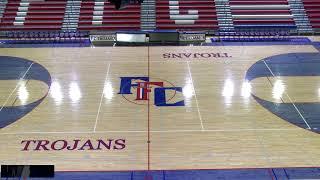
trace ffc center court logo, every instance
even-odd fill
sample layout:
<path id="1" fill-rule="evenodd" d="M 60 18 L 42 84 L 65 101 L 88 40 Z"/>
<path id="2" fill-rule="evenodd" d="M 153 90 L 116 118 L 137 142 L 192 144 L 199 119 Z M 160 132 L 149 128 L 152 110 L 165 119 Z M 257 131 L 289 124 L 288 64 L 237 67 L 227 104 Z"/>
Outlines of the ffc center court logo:
<path id="1" fill-rule="evenodd" d="M 142 105 L 147 105 L 149 100 L 151 105 L 152 95 L 153 93 L 153 97 L 154 105 L 159 107 L 168 106 L 184 106 L 184 100 L 179 99 L 178 97 L 182 92 L 182 87 L 175 87 L 171 82 L 157 78 L 152 78 L 152 80 L 148 77 L 120 77 L 121 81 L 120 86 L 120 90 L 118 94 L 120 94 L 128 101 L 135 104 Z"/>

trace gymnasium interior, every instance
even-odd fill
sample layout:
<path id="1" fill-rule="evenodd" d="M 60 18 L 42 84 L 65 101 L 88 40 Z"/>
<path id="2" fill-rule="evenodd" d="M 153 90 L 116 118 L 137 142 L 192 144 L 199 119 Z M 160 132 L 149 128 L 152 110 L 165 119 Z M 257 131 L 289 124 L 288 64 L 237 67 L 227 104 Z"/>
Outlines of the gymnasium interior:
<path id="1" fill-rule="evenodd" d="M 0 0 L 0 179 L 4 179 L 131 180 L 299 180 L 320 179 L 320 0 Z"/>

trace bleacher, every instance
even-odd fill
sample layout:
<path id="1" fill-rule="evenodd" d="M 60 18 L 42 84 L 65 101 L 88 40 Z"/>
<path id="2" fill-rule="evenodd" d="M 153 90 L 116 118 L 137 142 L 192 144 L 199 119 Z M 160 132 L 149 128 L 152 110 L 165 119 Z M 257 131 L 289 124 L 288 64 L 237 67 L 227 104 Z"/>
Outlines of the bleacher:
<path id="1" fill-rule="evenodd" d="M 290 11 L 290 7 L 288 4 L 287 0 L 271 0 L 267 1 L 263 0 L 256 0 L 252 1 L 244 0 L 230 0 L 230 6 L 232 14 L 234 24 L 235 28 L 244 28 L 257 29 L 261 28 L 265 29 L 272 28 L 295 28 L 295 23 L 292 15 Z"/>
<path id="2" fill-rule="evenodd" d="M 57 0 L 35 1 L 8 0 L 8 3 L 7 3 L 3 13 L 3 17 L 1 18 L 0 27 L 0 31 L 24 30 L 60 30 L 62 26 L 65 10 L 66 4 L 66 0 Z"/>
<path id="3" fill-rule="evenodd" d="M 221 31 L 223 22 L 228 18 L 230 19 L 230 29 L 238 33 L 240 29 L 244 29 L 270 31 L 276 29 L 280 31 L 287 30 L 296 30 L 299 23 L 303 25 L 305 21 L 311 24 L 310 29 L 318 33 L 320 29 L 320 0 L 294 0 L 294 3 L 299 2 L 302 7 L 292 5 L 292 0 L 228 0 L 230 1 L 214 0 L 144 0 L 146 5 L 129 4 L 126 8 L 119 10 L 115 10 L 114 5 L 110 4 L 107 0 L 3 0 L 0 4 L 0 31 L 89 31 L 96 30 L 111 31 L 132 30 L 137 31 L 144 30 L 145 23 L 155 24 L 154 27 L 150 24 L 151 30 L 204 31 L 210 32 Z M 305 14 L 305 18 L 300 15 L 294 14 L 293 9 L 297 7 Z M 304 22 L 297 22 L 298 15 Z M 154 11 L 155 19 L 149 13 Z M 227 2 L 225 6 L 221 6 L 221 2 Z M 224 16 L 224 13 L 229 13 L 229 16 Z M 145 11 L 146 7 L 150 10 Z"/>
<path id="4" fill-rule="evenodd" d="M 157 29 L 166 29 L 189 30 L 214 30 L 218 29 L 218 22 L 216 12 L 214 0 L 159 0 L 156 3 L 156 25 Z"/>
<path id="5" fill-rule="evenodd" d="M 302 0 L 304 5 L 305 10 L 308 16 L 310 23 L 312 27 L 312 28 L 320 30 L 320 1 L 318 0 Z"/>
<path id="6" fill-rule="evenodd" d="M 112 30 L 110 31 L 118 30 L 140 30 L 140 5 L 128 5 L 125 9 L 119 10 L 115 10 L 114 6 L 107 1 L 98 1 L 88 0 L 86 1 L 82 1 L 80 11 L 78 30 Z"/>

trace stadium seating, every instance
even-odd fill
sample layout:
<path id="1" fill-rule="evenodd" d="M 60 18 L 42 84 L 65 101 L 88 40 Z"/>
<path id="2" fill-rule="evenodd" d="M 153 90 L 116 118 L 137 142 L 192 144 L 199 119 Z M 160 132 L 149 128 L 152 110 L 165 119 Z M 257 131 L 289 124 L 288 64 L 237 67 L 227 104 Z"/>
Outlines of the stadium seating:
<path id="1" fill-rule="evenodd" d="M 314 29 L 320 29 L 320 1 L 318 0 L 303 0 L 304 7 L 309 18 L 311 25 Z"/>
<path id="2" fill-rule="evenodd" d="M 14 44 L 38 44 L 43 43 L 41 44 L 52 43 L 86 43 L 90 40 L 86 37 L 88 37 L 89 33 L 88 31 L 62 31 L 58 30 L 60 31 L 7 31 L 5 36 L 6 38 L 1 40 L 1 42 L 4 42 Z"/>
<path id="3" fill-rule="evenodd" d="M 16 30 L 57 30 L 61 29 L 63 19 L 65 10 L 66 1 L 62 0 L 40 1 L 27 1 L 13 0 L 9 0 L 4 11 L 3 16 L 0 23 L 0 30 L 4 31 L 11 30 L 9 31 Z"/>
<path id="4" fill-rule="evenodd" d="M 252 1 L 246 0 L 229 0 L 231 10 L 233 18 L 233 21 L 235 28 L 248 28 L 252 29 L 256 28 L 257 29 L 261 28 L 265 29 L 270 28 L 280 28 L 278 29 L 287 28 L 296 28 L 295 23 L 288 4 L 287 0 L 268 0 L 270 1 L 262 0 L 256 0 Z"/>
<path id="5" fill-rule="evenodd" d="M 156 25 L 157 29 L 166 29 L 189 30 L 213 30 L 218 28 L 218 24 L 214 0 L 157 0 L 156 5 Z"/>
<path id="6" fill-rule="evenodd" d="M 9 0 L 5 5 L 4 12 L 0 12 L 0 31 L 23 31 L 27 30 L 38 31 L 52 31 L 67 30 L 63 27 L 70 27 L 65 17 L 70 16 L 76 19 L 73 23 L 74 30 L 86 31 L 95 30 L 117 31 L 120 30 L 140 30 L 143 25 L 141 12 L 144 12 L 139 5 L 129 5 L 125 8 L 120 10 L 115 10 L 114 5 L 110 4 L 107 0 L 87 0 L 77 1 L 78 12 L 69 14 L 68 6 L 74 7 L 71 1 L 63 0 Z M 155 9 L 156 20 L 149 19 L 145 22 L 151 21 L 156 23 L 151 29 L 160 30 L 169 30 L 188 31 L 209 30 L 214 31 L 221 30 L 221 22 L 226 18 L 220 13 L 224 13 L 223 8 L 214 0 L 156 0 Z M 297 28 L 290 5 L 287 0 L 229 0 L 227 4 L 229 9 L 231 29 L 235 32 L 239 32 L 244 29 L 257 30 L 276 30 L 280 31 Z M 318 31 L 320 30 L 320 0 L 301 0 L 303 4 L 312 28 Z"/>
<path id="7" fill-rule="evenodd" d="M 140 30 L 140 5 L 128 5 L 125 9 L 119 10 L 115 10 L 113 5 L 107 1 L 103 2 L 96 2 L 92 0 L 82 1 L 81 5 L 79 21 L 78 29 L 81 30 L 113 30 L 111 31 L 118 30 Z"/>

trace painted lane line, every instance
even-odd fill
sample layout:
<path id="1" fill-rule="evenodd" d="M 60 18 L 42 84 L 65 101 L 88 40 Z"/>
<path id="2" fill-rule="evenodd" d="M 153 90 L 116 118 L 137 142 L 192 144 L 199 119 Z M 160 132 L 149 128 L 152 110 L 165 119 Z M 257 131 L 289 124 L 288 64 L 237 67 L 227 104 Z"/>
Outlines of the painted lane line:
<path id="1" fill-rule="evenodd" d="M 96 117 L 94 128 L 93 132 L 96 132 L 96 129 L 98 121 L 99 116 L 101 109 L 102 102 L 104 94 L 104 88 L 106 87 L 103 87 L 102 90 L 100 101 L 97 114 Z M 107 69 L 106 77 L 105 80 L 105 84 L 108 79 L 110 67 L 111 63 L 109 62 Z"/>
<path id="2" fill-rule="evenodd" d="M 306 129 L 311 129 L 310 125 L 308 123 L 301 113 L 299 109 L 297 108 L 295 104 L 290 97 L 286 91 L 284 92 L 288 98 L 290 102 L 294 107 L 296 111 L 297 111 L 299 115 L 305 123 L 306 124 L 308 128 Z M 265 61 L 264 59 L 263 61 L 264 63 L 272 75 L 272 76 L 276 78 L 276 77 L 268 65 Z"/>
<path id="3" fill-rule="evenodd" d="M 197 132 L 201 133 L 204 132 L 241 132 L 260 131 L 298 131 L 302 129 L 298 128 L 282 128 L 278 129 L 274 128 L 275 129 L 216 129 L 208 130 L 210 129 L 200 130 L 196 129 L 192 130 L 152 130 L 149 132 L 153 133 L 180 133 L 193 132 Z M 91 133 L 96 134 L 115 133 L 145 133 L 149 131 L 146 130 L 132 130 L 128 131 L 95 131 L 94 133 L 91 131 L 83 131 L 63 132 L 64 131 L 59 132 L 16 132 L 0 133 L 0 135 L 11 135 L 30 134 L 93 134 Z"/>
<path id="4" fill-rule="evenodd" d="M 197 97 L 196 92 L 194 86 L 193 80 L 191 72 L 191 67 L 190 69 L 189 61 L 187 61 L 187 63 L 190 79 L 192 84 L 192 88 L 195 96 L 196 103 L 198 114 L 200 120 L 201 130 L 203 131 L 204 129 L 202 117 L 200 111 Z"/>

